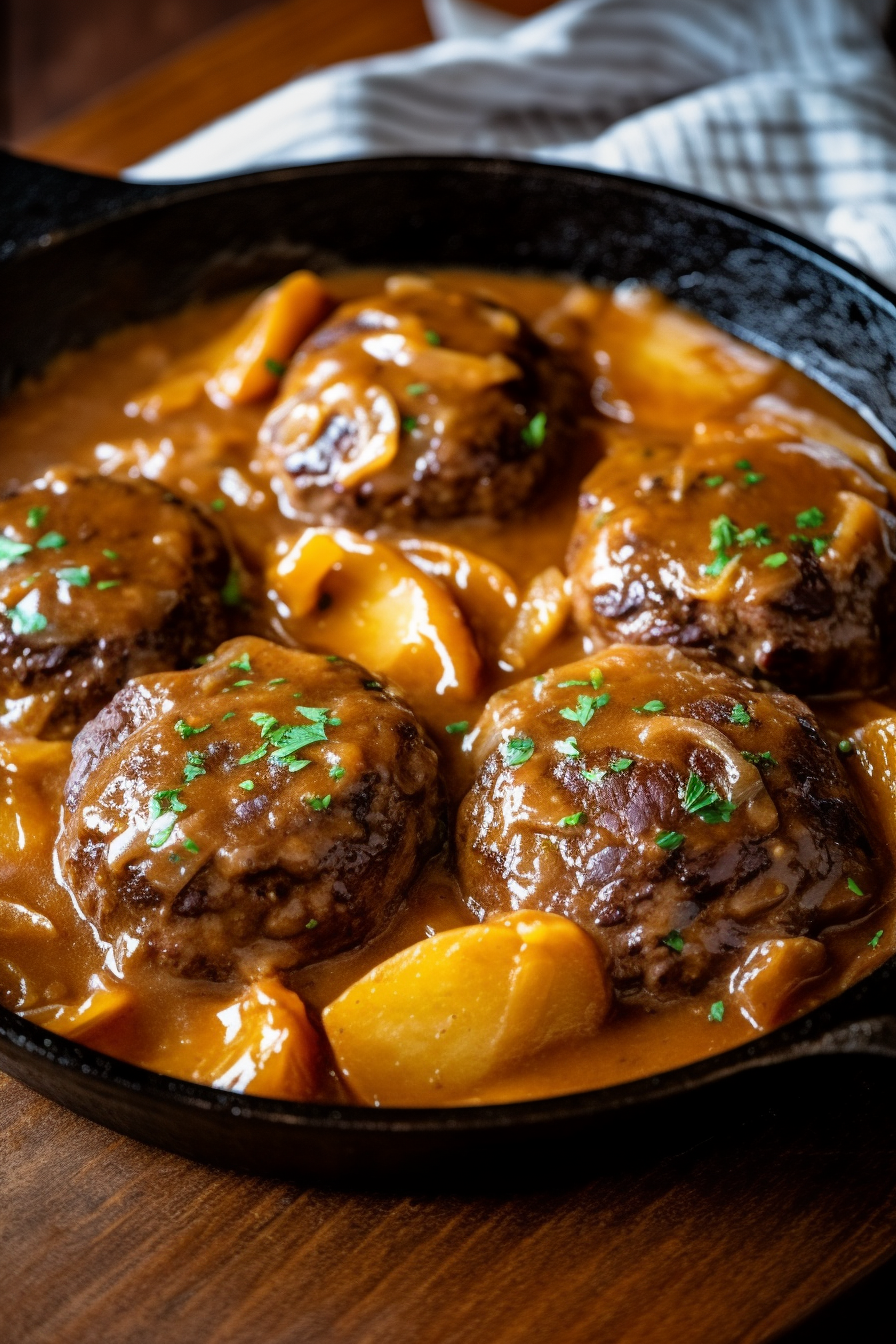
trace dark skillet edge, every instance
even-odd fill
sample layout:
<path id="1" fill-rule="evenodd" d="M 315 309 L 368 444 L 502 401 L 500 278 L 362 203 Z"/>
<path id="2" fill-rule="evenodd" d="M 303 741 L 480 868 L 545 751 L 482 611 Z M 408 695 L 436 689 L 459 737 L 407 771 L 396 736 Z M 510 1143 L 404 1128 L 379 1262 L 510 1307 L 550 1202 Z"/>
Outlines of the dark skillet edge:
<path id="1" fill-rule="evenodd" d="M 516 1136 L 522 1143 L 544 1134 L 554 1143 L 620 1117 L 628 1126 L 639 1109 L 654 1117 L 657 1109 L 645 1103 L 684 1098 L 764 1066 L 825 1055 L 868 1054 L 896 1057 L 895 958 L 856 985 L 802 1019 L 739 1048 L 653 1077 L 606 1089 L 540 1101 L 447 1110 L 394 1110 L 295 1104 L 236 1095 L 167 1078 L 106 1057 L 46 1031 L 0 1008 L 0 1059 L 5 1070 L 42 1093 L 116 1130 L 195 1158 L 230 1166 L 330 1180 L 361 1177 L 374 1165 L 386 1175 L 463 1154 L 474 1137 L 496 1159 Z M 146 187 L 86 176 L 0 154 L 0 270 L 12 276 L 16 262 L 32 262 L 125 221 L 155 216 L 164 208 L 229 196 L 232 200 L 270 186 L 388 174 L 435 175 L 442 184 L 450 174 L 521 188 L 565 185 L 582 198 L 566 211 L 590 212 L 601 191 L 643 203 L 645 218 L 679 201 L 691 230 L 730 231 L 793 267 L 792 290 L 802 298 L 802 282 L 820 274 L 836 286 L 854 335 L 872 316 L 891 336 L 896 330 L 896 297 L 858 268 L 771 221 L 687 191 L 618 174 L 518 160 L 463 157 L 403 157 L 305 166 L 176 186 Z M 707 305 L 673 266 L 663 287 L 676 300 L 703 312 L 719 325 L 787 359 L 787 349 Z M 890 354 L 864 377 L 876 389 L 879 414 L 867 415 L 892 443 L 896 426 L 896 375 Z M 837 369 L 865 368 L 853 350 L 849 367 L 834 357 L 831 372 L 791 357 L 790 361 L 867 413 L 863 397 L 838 383 Z M 541 257 L 566 246 L 550 229 L 537 240 L 542 252 L 526 259 L 509 252 L 505 271 L 545 270 Z M 878 325 L 868 340 L 892 351 Z M 600 268 L 585 261 L 578 273 L 595 278 Z M 708 276 L 723 293 L 727 281 L 723 267 L 718 277 Z M 816 285 L 815 302 L 823 302 L 825 284 Z"/>

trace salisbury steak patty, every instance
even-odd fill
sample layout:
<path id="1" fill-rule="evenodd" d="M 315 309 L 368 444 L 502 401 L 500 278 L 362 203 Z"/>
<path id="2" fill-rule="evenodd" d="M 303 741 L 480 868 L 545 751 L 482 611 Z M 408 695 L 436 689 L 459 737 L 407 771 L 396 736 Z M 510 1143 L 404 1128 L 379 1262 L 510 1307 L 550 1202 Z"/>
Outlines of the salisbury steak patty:
<path id="1" fill-rule="evenodd" d="M 802 427 L 779 414 L 772 398 L 732 421 L 698 425 L 691 442 L 683 445 L 637 435 L 622 437 L 584 483 L 569 556 L 576 620 L 600 644 L 618 641 L 704 647 L 741 673 L 766 677 L 799 694 L 871 690 L 888 680 L 896 628 L 896 524 L 888 488 L 894 479 L 878 450 L 820 418 Z"/>
<path id="2" fill-rule="evenodd" d="M 393 913 L 434 840 L 439 812 L 438 762 L 409 707 L 355 663 L 285 649 L 259 638 L 228 641 L 203 668 L 131 681 L 75 740 L 58 855 L 64 881 L 102 937 L 158 962 L 183 975 L 218 979 L 241 973 L 246 979 L 322 959 L 376 934 Z"/>
<path id="3" fill-rule="evenodd" d="M 440 286 L 422 277 L 393 277 L 382 294 L 344 304 L 300 347 L 259 435 L 258 466 L 270 476 L 284 512 L 303 521 L 365 526 L 382 518 L 447 517 L 468 514 L 503 516 L 527 504 L 554 462 L 566 456 L 581 413 L 589 410 L 587 385 L 512 312 L 480 298 Z"/>
<path id="4" fill-rule="evenodd" d="M 458 861 L 465 897 L 478 917 L 512 909 L 534 908 L 566 915 L 591 932 L 603 949 L 617 988 L 671 994 L 699 987 L 733 961 L 728 955 L 765 938 L 811 934 L 859 915 L 875 896 L 876 884 L 864 823 L 844 772 L 802 701 L 734 675 L 702 655 L 690 657 L 674 649 L 614 646 L 595 657 L 521 683 L 493 697 L 476 729 L 473 748 L 478 775 L 460 810 L 457 829 Z"/>
<path id="5" fill-rule="evenodd" d="M 0 499 L 0 670 L 0 700 L 5 699 L 6 722 L 48 737 L 68 737 L 95 714 L 130 677 L 185 665 L 217 644 L 225 635 L 225 613 L 220 594 L 229 570 L 228 552 L 216 529 L 198 511 L 148 482 L 126 482 L 61 468 Z"/>

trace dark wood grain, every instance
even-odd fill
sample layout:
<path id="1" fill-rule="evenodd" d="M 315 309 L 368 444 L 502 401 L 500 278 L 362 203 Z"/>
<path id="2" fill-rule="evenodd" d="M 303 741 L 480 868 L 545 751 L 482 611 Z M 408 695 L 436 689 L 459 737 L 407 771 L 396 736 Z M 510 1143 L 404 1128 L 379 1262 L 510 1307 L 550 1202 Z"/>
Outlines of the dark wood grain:
<path id="1" fill-rule="evenodd" d="M 850 1061 L 815 1067 L 773 1112 L 720 1114 L 711 1094 L 706 1101 L 706 1131 L 686 1135 L 670 1149 L 661 1132 L 640 1152 L 596 1153 L 592 1171 L 563 1189 L 526 1190 L 532 1175 L 550 1172 L 551 1152 L 534 1152 L 518 1191 L 479 1194 L 375 1194 L 313 1190 L 216 1171 L 136 1144 L 73 1116 L 8 1080 L 0 1080 L 0 1176 L 2 1187 L 3 1338 L 46 1344 L 79 1344 L 85 1340 L 226 1344 L 395 1344 L 530 1344 L 541 1340 L 619 1344 L 720 1344 L 767 1341 L 890 1255 L 896 1245 L 896 1135 L 893 1128 L 894 1074 L 882 1061 Z"/>

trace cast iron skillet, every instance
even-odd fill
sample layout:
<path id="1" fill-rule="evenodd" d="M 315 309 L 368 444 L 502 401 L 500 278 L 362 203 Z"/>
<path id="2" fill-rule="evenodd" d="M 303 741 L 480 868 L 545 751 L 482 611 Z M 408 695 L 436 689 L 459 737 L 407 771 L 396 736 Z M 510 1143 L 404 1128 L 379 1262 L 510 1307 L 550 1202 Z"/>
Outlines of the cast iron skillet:
<path id="1" fill-rule="evenodd" d="M 494 159 L 404 158 L 303 167 L 175 188 L 141 187 L 79 175 L 0 155 L 0 391 L 7 391 L 64 347 L 82 346 L 123 323 L 176 310 L 189 300 L 275 279 L 293 267 L 452 265 L 573 275 L 613 283 L 636 276 L 745 339 L 791 362 L 858 408 L 891 445 L 896 442 L 896 298 L 857 269 L 784 229 L 730 207 L 657 184 L 610 174 Z M 866 1053 L 896 1057 L 896 958 L 809 1016 L 735 1050 L 647 1079 L 569 1097 L 499 1106 L 448 1110 L 357 1109 L 249 1098 L 163 1077 L 81 1047 L 0 1009 L 0 1063 L 7 1072 L 72 1109 L 131 1136 L 216 1164 L 322 1180 L 446 1174 L 470 1163 L 491 1171 L 546 1153 L 567 1155 L 625 1143 L 641 1122 L 657 1132 L 676 1102 L 697 1116 L 708 1109 L 702 1089 L 749 1070 L 820 1054 Z M 763 1068 L 750 1082 L 776 1088 L 781 1071 Z"/>

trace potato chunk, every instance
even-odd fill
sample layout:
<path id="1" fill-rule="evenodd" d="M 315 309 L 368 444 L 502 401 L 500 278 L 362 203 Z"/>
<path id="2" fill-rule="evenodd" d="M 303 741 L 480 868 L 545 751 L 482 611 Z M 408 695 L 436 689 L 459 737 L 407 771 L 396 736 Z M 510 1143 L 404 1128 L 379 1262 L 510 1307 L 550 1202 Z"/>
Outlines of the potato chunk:
<path id="1" fill-rule="evenodd" d="M 610 1010 L 611 988 L 595 943 L 580 927 L 561 916 L 521 911 L 477 925 L 446 931 L 402 951 L 375 968 L 324 1010 L 323 1023 L 343 1078 L 355 1096 L 365 1104 L 429 1106 L 474 1102 L 481 1089 L 529 1062 L 543 1050 L 595 1035 Z"/>
<path id="2" fill-rule="evenodd" d="M 744 1014 L 755 1027 L 766 1030 L 786 1020 L 792 997 L 800 987 L 824 972 L 827 960 L 826 949 L 821 942 L 806 936 L 768 940 L 753 948 L 732 978 L 732 990 Z"/>

